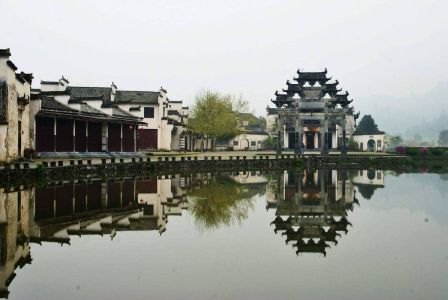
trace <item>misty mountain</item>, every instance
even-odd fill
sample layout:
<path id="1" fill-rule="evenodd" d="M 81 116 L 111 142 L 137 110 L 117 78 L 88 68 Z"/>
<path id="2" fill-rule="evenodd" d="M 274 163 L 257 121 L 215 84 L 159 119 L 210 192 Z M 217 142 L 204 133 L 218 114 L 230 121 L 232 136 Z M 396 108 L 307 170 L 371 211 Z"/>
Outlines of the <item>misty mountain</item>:
<path id="1" fill-rule="evenodd" d="M 371 114 L 374 118 L 380 129 L 392 134 L 400 134 L 406 137 L 411 137 L 417 135 L 421 135 L 424 140 L 437 139 L 440 131 L 444 129 L 448 129 L 448 82 L 441 82 L 432 89 L 425 93 L 400 97 L 388 96 L 383 96 L 359 97 L 357 100 L 356 110 L 360 110 L 362 115 L 367 114 Z"/>

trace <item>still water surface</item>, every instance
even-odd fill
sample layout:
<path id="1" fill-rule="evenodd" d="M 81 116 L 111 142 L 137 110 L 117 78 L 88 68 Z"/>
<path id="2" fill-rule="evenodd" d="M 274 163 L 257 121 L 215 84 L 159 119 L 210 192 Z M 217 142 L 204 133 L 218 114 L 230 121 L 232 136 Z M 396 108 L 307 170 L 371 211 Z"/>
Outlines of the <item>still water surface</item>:
<path id="1" fill-rule="evenodd" d="M 435 174 L 401 174 L 370 170 L 345 172 L 332 170 L 263 173 L 259 172 L 215 175 L 205 174 L 154 178 L 122 179 L 106 182 L 95 180 L 84 182 L 49 183 L 45 186 L 18 190 L 0 189 L 0 280 L 1 296 L 13 299 L 339 299 L 448 299 L 448 176 Z"/>

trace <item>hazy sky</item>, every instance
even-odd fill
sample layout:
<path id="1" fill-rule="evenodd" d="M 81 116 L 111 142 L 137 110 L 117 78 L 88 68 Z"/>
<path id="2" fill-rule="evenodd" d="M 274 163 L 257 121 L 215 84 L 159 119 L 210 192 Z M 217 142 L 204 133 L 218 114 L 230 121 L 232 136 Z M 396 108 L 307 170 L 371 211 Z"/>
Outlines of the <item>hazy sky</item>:
<path id="1" fill-rule="evenodd" d="M 362 1 L 358 0 L 342 1 L 282 1 L 276 0 L 260 1 L 179 1 L 36 1 L 0 0 L 0 48 L 11 48 L 13 62 L 22 70 L 35 73 L 35 88 L 41 79 L 54 81 L 64 75 L 75 85 L 108 86 L 113 81 L 122 89 L 156 90 L 161 86 L 167 89 L 171 100 L 185 100 L 190 105 L 195 94 L 202 89 L 213 89 L 228 93 L 242 94 L 260 115 L 277 89 L 282 89 L 286 80 L 294 76 L 298 67 L 307 70 L 320 70 L 327 66 L 330 75 L 338 79 L 344 89 L 348 89 L 355 100 L 355 108 L 372 107 L 362 99 L 381 94 L 401 97 L 412 94 L 422 94 L 447 78 L 448 56 L 448 23 L 447 18 L 448 2 L 439 0 L 411 1 Z"/>

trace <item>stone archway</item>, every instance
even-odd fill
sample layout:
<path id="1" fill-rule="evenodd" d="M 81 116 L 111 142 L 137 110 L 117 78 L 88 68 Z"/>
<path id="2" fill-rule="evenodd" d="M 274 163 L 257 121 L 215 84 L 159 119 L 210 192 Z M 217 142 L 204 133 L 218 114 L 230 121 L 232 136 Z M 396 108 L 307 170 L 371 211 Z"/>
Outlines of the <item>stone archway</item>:
<path id="1" fill-rule="evenodd" d="M 240 150 L 249 150 L 249 143 L 248 139 L 244 138 L 240 140 Z"/>
<path id="2" fill-rule="evenodd" d="M 367 150 L 370 152 L 375 152 L 376 150 L 376 144 L 374 140 L 373 139 L 369 139 L 367 143 Z"/>

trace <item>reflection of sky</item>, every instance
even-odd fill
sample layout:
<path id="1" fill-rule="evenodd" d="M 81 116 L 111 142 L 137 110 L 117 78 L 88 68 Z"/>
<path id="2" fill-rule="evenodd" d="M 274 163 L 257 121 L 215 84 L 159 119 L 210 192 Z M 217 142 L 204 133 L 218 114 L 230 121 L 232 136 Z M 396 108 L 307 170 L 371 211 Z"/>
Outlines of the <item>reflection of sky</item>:
<path id="1" fill-rule="evenodd" d="M 167 231 L 160 237 L 157 232 L 119 232 L 112 242 L 109 237 L 84 236 L 80 238 L 73 237 L 71 247 L 61 247 L 55 244 L 32 245 L 32 264 L 16 271 L 17 275 L 10 287 L 10 299 L 234 299 L 445 299 L 448 292 L 448 227 L 432 220 L 434 211 L 448 208 L 448 203 L 435 188 L 416 175 L 406 175 L 398 178 L 386 177 L 386 188 L 377 191 L 370 201 L 361 200 L 348 217 L 353 226 L 348 228 L 348 234 L 341 237 L 338 245 L 328 249 L 326 258 L 313 254 L 306 254 L 296 257 L 295 250 L 285 244 L 285 237 L 274 233 L 270 223 L 274 218 L 274 210 L 266 211 L 266 199 L 262 195 L 255 203 L 255 209 L 242 224 L 204 232 L 197 231 L 193 218 L 186 212 L 180 217 L 170 218 Z M 420 207 L 430 205 L 434 208 L 424 210 Z"/>
<path id="2" fill-rule="evenodd" d="M 448 221 L 448 181 L 441 180 L 440 174 L 403 174 L 398 177 L 390 176 L 386 176 L 385 181 L 386 188 L 382 189 L 376 189 L 369 204 L 373 208 L 379 209 L 406 208 L 413 212 L 422 211 L 427 214 L 429 219 L 446 225 Z M 356 197 L 362 198 L 359 192 Z"/>

